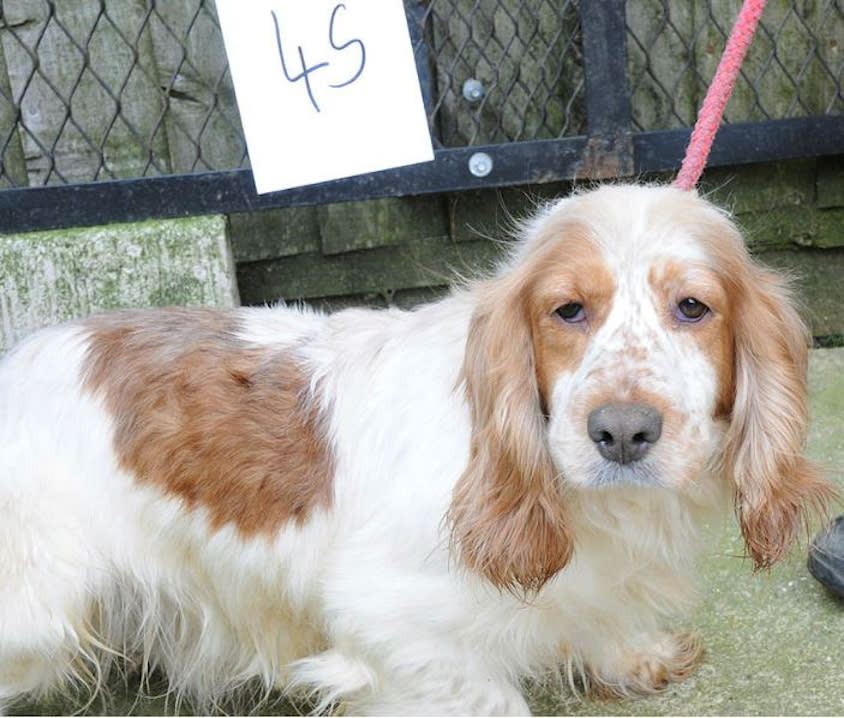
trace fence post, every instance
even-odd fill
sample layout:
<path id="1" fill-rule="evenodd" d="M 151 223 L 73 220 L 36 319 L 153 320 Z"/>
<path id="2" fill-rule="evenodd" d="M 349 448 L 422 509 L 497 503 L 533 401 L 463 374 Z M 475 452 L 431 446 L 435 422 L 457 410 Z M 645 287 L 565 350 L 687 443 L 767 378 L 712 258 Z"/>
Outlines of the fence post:
<path id="1" fill-rule="evenodd" d="M 609 178 L 633 174 L 633 148 L 631 132 L 631 110 L 626 49 L 625 0 L 602 0 L 598 2 L 582 2 L 580 6 L 583 46 L 588 140 L 578 178 Z"/>

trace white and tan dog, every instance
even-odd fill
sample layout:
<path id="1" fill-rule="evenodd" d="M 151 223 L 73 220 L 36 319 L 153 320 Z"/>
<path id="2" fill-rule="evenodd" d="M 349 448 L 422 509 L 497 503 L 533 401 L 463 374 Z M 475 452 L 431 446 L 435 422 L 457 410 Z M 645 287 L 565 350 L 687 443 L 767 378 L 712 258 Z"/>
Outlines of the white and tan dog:
<path id="1" fill-rule="evenodd" d="M 103 315 L 41 331 L 13 350 L 0 365 L 0 701 L 84 681 L 96 688 L 115 657 L 164 670 L 174 691 L 210 705 L 252 678 L 273 689 L 306 690 L 362 713 L 528 713 L 519 681 L 557 671 L 602 693 L 649 692 L 690 675 L 702 650 L 694 636 L 665 629 L 694 595 L 694 566 L 702 519 L 736 507 L 748 552 L 757 568 L 779 560 L 809 512 L 823 505 L 830 490 L 801 455 L 806 432 L 806 334 L 778 277 L 753 263 L 729 217 L 690 191 L 629 185 L 604 187 L 550 204 L 523 225 L 511 255 L 494 275 L 413 311 L 350 309 L 331 316 L 285 308 L 129 311 Z"/>

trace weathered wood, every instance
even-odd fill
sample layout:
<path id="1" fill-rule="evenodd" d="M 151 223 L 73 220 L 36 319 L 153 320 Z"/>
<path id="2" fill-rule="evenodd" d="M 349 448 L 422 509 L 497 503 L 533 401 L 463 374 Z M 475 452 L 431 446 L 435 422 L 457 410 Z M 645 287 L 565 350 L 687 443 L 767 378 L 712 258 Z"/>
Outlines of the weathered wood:
<path id="1" fill-rule="evenodd" d="M 807 8 L 814 6 L 815 11 L 812 17 L 812 32 L 816 38 L 816 57 L 813 68 L 819 77 L 813 84 L 817 89 L 817 94 L 812 107 L 813 112 L 839 115 L 844 114 L 844 96 L 841 91 L 842 73 L 842 44 L 844 44 L 844 12 L 840 0 L 829 2 L 818 2 L 806 3 Z"/>
<path id="2" fill-rule="evenodd" d="M 539 205 L 571 193 L 572 183 L 549 183 L 551 184 L 460 193 L 449 197 L 450 234 L 453 240 L 458 242 L 478 240 L 482 238 L 497 241 L 505 240 L 511 236 L 515 223 L 531 214 Z"/>
<path id="3" fill-rule="evenodd" d="M 240 121 L 220 30 L 212 3 L 202 0 L 170 0 L 153 4 L 150 22 L 160 87 L 168 97 L 168 108 L 165 120 L 173 172 L 188 172 L 218 169 L 231 169 L 244 166 L 245 152 Z"/>
<path id="4" fill-rule="evenodd" d="M 439 195 L 415 198 L 380 199 L 363 202 L 324 205 L 318 208 L 318 218 L 323 254 L 333 254 L 431 239 L 447 239 L 449 234 L 445 206 Z"/>
<path id="5" fill-rule="evenodd" d="M 27 186 L 28 180 L 22 144 L 18 132 L 18 113 L 9 79 L 3 44 L 0 41 L 0 189 L 12 186 Z M 6 29 L 4 17 L 0 12 L 0 34 Z"/>
<path id="6" fill-rule="evenodd" d="M 585 96 L 579 21 L 576 3 L 558 2 L 524 2 L 520 0 L 457 0 L 430 4 L 430 16 L 439 108 L 437 118 L 442 144 L 449 146 L 559 137 L 583 133 L 585 129 Z M 474 197 L 472 211 L 488 217 L 498 213 L 496 194 L 491 192 Z M 463 82 L 470 78 L 481 80 L 486 94 L 480 103 L 468 102 L 462 93 Z M 448 211 L 452 230 L 463 225 L 459 204 Z"/>
<path id="7" fill-rule="evenodd" d="M 430 14 L 439 102 L 438 122 L 443 143 L 448 146 L 555 137 L 580 133 L 584 125 L 584 96 L 577 12 L 575 3 L 523 2 L 519 0 L 457 0 L 431 3 Z M 483 82 L 486 93 L 481 103 L 471 104 L 462 95 L 463 82 L 470 77 Z"/>
<path id="8" fill-rule="evenodd" d="M 823 56 L 835 69 L 840 61 L 833 59 L 835 54 L 829 44 L 836 32 L 839 44 L 841 39 L 842 23 L 834 9 L 824 8 L 827 3 L 797 2 L 790 0 L 769 0 L 725 112 L 726 122 L 741 122 L 801 116 L 826 113 L 830 102 L 837 96 L 839 79 L 820 63 L 819 46 L 813 36 L 820 37 Z M 741 5 L 741 0 L 710 0 L 713 22 L 708 23 L 697 47 L 697 60 L 700 73 L 708 81 L 713 75 L 729 33 Z"/>
<path id="9" fill-rule="evenodd" d="M 835 156 L 819 158 L 816 185 L 816 205 L 820 208 L 844 207 L 844 154 Z"/>
<path id="10" fill-rule="evenodd" d="M 736 216 L 738 224 L 743 228 L 748 246 L 758 252 L 792 248 L 796 246 L 815 247 L 834 247 L 844 245 L 844 210 L 834 209 L 834 203 L 827 209 L 819 210 L 816 198 L 819 175 L 819 160 L 811 159 L 751 165 L 735 168 L 714 168 L 703 173 L 702 189 L 715 203 L 728 209 Z M 844 202 L 840 202 L 837 207 L 844 208 Z"/>
<path id="11" fill-rule="evenodd" d="M 695 0 L 687 2 L 665 2 L 661 0 L 639 0 L 627 3 L 627 21 L 633 37 L 628 41 L 634 120 L 638 129 L 648 130 L 692 125 L 722 54 L 727 38 L 741 5 L 741 0 Z M 791 0 L 771 0 L 767 5 L 725 113 L 726 120 L 731 122 L 750 121 L 828 113 L 842 110 L 844 106 L 839 90 L 840 42 L 844 27 L 834 3 L 796 3 Z"/>
<path id="12" fill-rule="evenodd" d="M 224 217 L 214 216 L 89 228 L 0 236 L 0 352 L 37 328 L 65 320 L 112 308 L 176 305 L 201 305 L 232 306 L 238 303 L 233 267 Z"/>
<path id="13" fill-rule="evenodd" d="M 815 158 L 773 163 L 761 163 L 736 167 L 713 168 L 705 171 L 701 183 L 702 189 L 714 202 L 727 208 L 736 215 L 751 212 L 763 212 L 782 207 L 808 207 L 814 204 L 817 163 Z"/>
<path id="14" fill-rule="evenodd" d="M 278 301 L 366 294 L 389 295 L 397 290 L 438 286 L 450 283 L 458 276 L 472 276 L 489 269 L 501 250 L 494 243 L 483 241 L 459 243 L 439 240 L 429 240 L 338 255 L 304 254 L 268 262 L 242 264 L 238 266 L 238 278 L 243 304 L 259 304 Z"/>
<path id="15" fill-rule="evenodd" d="M 749 247 L 756 252 L 763 252 L 800 247 L 830 248 L 844 246 L 844 209 L 834 209 L 820 210 L 810 207 L 778 207 L 765 212 L 755 212 L 742 215 L 737 219 L 745 231 L 745 236 Z M 839 279 L 839 287 L 844 286 L 844 274 Z"/>
<path id="16" fill-rule="evenodd" d="M 769 252 L 760 255 L 760 259 L 765 263 L 796 277 L 795 287 L 801 302 L 801 312 L 808 323 L 813 337 L 844 337 L 844 304 L 841 300 L 842 293 L 841 289 L 844 276 L 844 248 Z"/>
<path id="17" fill-rule="evenodd" d="M 235 261 L 240 263 L 259 261 L 305 253 L 320 251 L 319 226 L 316 207 L 295 208 L 246 213 L 236 213 L 229 216 L 232 248 Z"/>
<path id="18" fill-rule="evenodd" d="M 415 288 L 392 290 L 384 293 L 380 292 L 373 292 L 351 295 L 311 298 L 302 303 L 328 313 L 352 307 L 359 307 L 363 306 L 376 309 L 397 308 L 410 309 L 424 303 L 435 301 L 448 293 L 449 287 L 445 285 L 438 285 Z"/>
<path id="19" fill-rule="evenodd" d="M 631 101 L 634 130 L 652 130 L 692 126 L 705 89 L 695 71 L 695 58 L 693 46 L 696 29 L 701 20 L 701 5 L 706 5 L 699 0 L 667 3 L 662 0 L 638 0 L 626 4 L 628 31 L 628 69 L 631 79 Z"/>
<path id="20" fill-rule="evenodd" d="M 822 209 L 811 213 L 815 221 L 817 229 L 811 239 L 811 246 L 821 248 L 831 248 L 844 247 L 844 206 L 834 209 Z M 838 283 L 831 288 L 833 294 L 844 295 L 844 272 L 838 278 Z"/>
<path id="21" fill-rule="evenodd" d="M 13 95 L 20 100 L 22 136 L 30 184 L 37 185 L 53 182 L 82 182 L 101 178 L 142 176 L 152 165 L 165 172 L 166 147 L 162 134 L 156 131 L 164 107 L 155 79 L 143 70 L 152 48 L 145 27 L 145 3 L 140 0 L 128 0 L 103 6 L 99 3 L 55 3 L 55 9 L 40 0 L 18 0 L 3 4 L 6 25 L 1 34 Z"/>

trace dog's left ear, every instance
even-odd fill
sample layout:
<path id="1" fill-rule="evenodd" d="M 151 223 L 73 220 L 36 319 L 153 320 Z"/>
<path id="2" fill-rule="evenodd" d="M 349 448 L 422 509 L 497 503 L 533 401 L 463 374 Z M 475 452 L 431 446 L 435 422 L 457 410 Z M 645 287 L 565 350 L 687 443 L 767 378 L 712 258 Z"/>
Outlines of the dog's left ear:
<path id="1" fill-rule="evenodd" d="M 533 343 L 523 295 L 518 286 L 509 286 L 506 280 L 494 280 L 480 292 L 481 300 L 471 322 L 463 364 L 463 379 L 472 421 L 469 463 L 456 485 L 448 517 L 453 545 L 463 563 L 501 589 L 532 591 L 538 590 L 571 559 L 572 543 L 559 485 L 547 445 L 545 419 L 542 408 L 535 369 Z"/>
<path id="2" fill-rule="evenodd" d="M 769 567 L 783 556 L 802 524 L 806 528 L 812 513 L 822 514 L 833 492 L 815 467 L 803 457 L 808 422 L 807 395 L 808 332 L 794 308 L 787 287 L 777 274 L 759 266 L 743 251 L 731 269 L 736 316 L 734 320 L 734 373 L 735 391 L 730 424 L 726 436 L 724 459 L 726 472 L 735 482 L 738 517 L 747 549 L 756 569 Z"/>

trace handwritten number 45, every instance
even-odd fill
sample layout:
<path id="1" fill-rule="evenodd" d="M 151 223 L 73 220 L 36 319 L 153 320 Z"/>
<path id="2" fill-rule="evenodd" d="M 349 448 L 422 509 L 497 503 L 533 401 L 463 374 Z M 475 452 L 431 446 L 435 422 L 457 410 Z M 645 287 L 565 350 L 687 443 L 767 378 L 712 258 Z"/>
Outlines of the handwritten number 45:
<path id="1" fill-rule="evenodd" d="M 279 56 L 284 76 L 286 80 L 292 83 L 303 81 L 309 100 L 316 111 L 320 113 L 320 108 L 315 98 L 310 78 L 311 73 L 329 66 L 329 61 L 323 61 L 309 66 L 305 59 L 303 49 L 299 44 L 297 49 L 301 70 L 298 75 L 292 75 L 289 70 L 282 45 L 281 28 L 276 12 L 271 10 L 274 25 Z M 331 46 L 335 51 L 341 52 L 353 46 L 357 46 L 360 56 L 359 66 L 354 74 L 343 82 L 328 85 L 334 89 L 345 87 L 355 82 L 361 75 L 364 69 L 366 60 L 366 51 L 363 42 L 359 39 L 352 39 L 342 44 L 338 44 L 335 38 L 335 24 L 339 10 L 346 10 L 345 4 L 340 3 L 335 6 L 331 13 L 328 31 L 328 39 Z"/>

